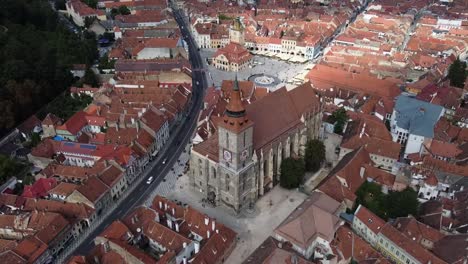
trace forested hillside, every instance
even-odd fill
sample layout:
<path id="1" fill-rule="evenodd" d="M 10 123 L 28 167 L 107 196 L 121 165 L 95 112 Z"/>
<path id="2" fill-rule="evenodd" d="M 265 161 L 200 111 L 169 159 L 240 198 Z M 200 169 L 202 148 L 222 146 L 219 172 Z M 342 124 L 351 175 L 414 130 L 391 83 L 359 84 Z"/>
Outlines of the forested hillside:
<path id="1" fill-rule="evenodd" d="M 4 134 L 36 111 L 42 106 L 49 102 L 72 84 L 74 80 L 68 69 L 74 64 L 91 64 L 97 57 L 96 41 L 94 35 L 88 34 L 81 36 L 68 31 L 59 21 L 58 16 L 46 0 L 0 0 L 0 7 L 0 136 Z"/>

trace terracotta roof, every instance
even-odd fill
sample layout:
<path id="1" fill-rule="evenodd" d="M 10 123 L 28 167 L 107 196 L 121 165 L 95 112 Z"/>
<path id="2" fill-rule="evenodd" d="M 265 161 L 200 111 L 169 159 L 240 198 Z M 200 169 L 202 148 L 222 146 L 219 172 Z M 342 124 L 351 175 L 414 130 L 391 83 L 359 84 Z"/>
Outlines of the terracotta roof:
<path id="1" fill-rule="evenodd" d="M 383 263 L 390 263 L 386 258 L 377 251 L 369 244 L 360 237 L 353 232 L 349 227 L 345 226 L 340 226 L 336 232 L 335 239 L 331 243 L 331 247 L 333 251 L 335 256 L 340 260 L 345 261 L 352 259 L 358 263 L 376 263 L 374 264 Z"/>
<path id="2" fill-rule="evenodd" d="M 77 219 L 89 219 L 94 212 L 94 209 L 82 203 L 66 203 L 58 201 L 42 199 L 26 199 L 22 205 L 22 209 L 26 211 L 39 211 L 59 213 L 71 222 Z"/>
<path id="3" fill-rule="evenodd" d="M 430 241 L 433 243 L 435 243 L 444 237 L 445 235 L 440 232 L 440 231 L 433 228 L 418 221 L 412 217 L 398 217 L 392 225 L 397 229 L 403 234 L 409 238 L 421 244 L 423 239 Z"/>
<path id="4" fill-rule="evenodd" d="M 200 154 L 201 155 L 207 157 L 213 161 L 218 162 L 219 160 L 219 153 L 218 138 L 218 134 L 216 133 L 210 137 L 206 140 L 200 143 L 193 146 L 193 151 Z"/>
<path id="5" fill-rule="evenodd" d="M 365 207 L 361 205 L 360 204 L 354 214 L 354 217 L 358 219 L 362 222 L 371 230 L 376 234 L 378 234 L 383 226 L 387 223 L 386 222 Z"/>
<path id="6" fill-rule="evenodd" d="M 429 144 L 429 146 L 426 145 L 426 146 L 431 154 L 435 156 L 439 156 L 447 158 L 454 158 L 463 152 L 458 146 L 457 144 L 450 143 L 437 140 L 432 140 Z"/>
<path id="7" fill-rule="evenodd" d="M 159 112 L 160 111 L 156 112 L 152 110 L 148 110 L 143 115 L 141 119 L 144 123 L 156 133 L 158 132 L 167 120 L 163 113 Z"/>
<path id="8" fill-rule="evenodd" d="M 337 215 L 339 213 L 340 203 L 334 200 L 326 194 L 318 192 L 313 192 L 311 196 L 309 197 L 292 212 L 286 219 L 286 220 L 277 227 L 274 232 L 294 244 L 306 250 L 318 237 L 330 242 L 333 238 L 336 230 L 341 225 L 341 221 Z"/>
<path id="9" fill-rule="evenodd" d="M 462 263 L 466 260 L 468 252 L 468 236 L 465 234 L 456 234 L 452 235 L 448 235 L 444 237 L 435 243 L 433 250 L 434 254 L 448 263 Z"/>
<path id="10" fill-rule="evenodd" d="M 259 150 L 268 143 L 300 125 L 301 123 L 301 116 L 307 112 L 312 112 L 314 108 L 318 112 L 320 104 L 316 95 L 309 82 L 295 88 L 288 92 L 285 88 L 281 88 L 269 94 L 260 100 L 258 100 L 246 106 L 247 117 L 255 123 L 253 140 L 255 149 Z"/>
<path id="11" fill-rule="evenodd" d="M 77 190 L 79 192 L 90 201 L 90 202 L 95 203 L 103 196 L 104 196 L 107 191 L 109 191 L 109 187 L 106 186 L 101 180 L 96 177 L 89 177 L 85 184 L 79 187 Z"/>
<path id="12" fill-rule="evenodd" d="M 86 113 L 82 111 L 80 111 L 76 113 L 66 121 L 63 125 L 59 126 L 56 127 L 57 130 L 64 130 L 69 131 L 72 135 L 76 135 L 82 128 L 86 126 L 87 122 L 86 117 Z"/>
<path id="13" fill-rule="evenodd" d="M 251 254 L 244 260 L 243 264 L 255 264 L 259 263 L 266 264 L 313 264 L 305 259 L 297 253 L 289 246 L 285 243 L 280 242 L 270 236 L 259 246 L 255 250 L 252 254 Z"/>
<path id="14" fill-rule="evenodd" d="M 57 185 L 57 181 L 55 179 L 51 178 L 41 178 L 39 179 L 32 184 L 34 185 L 28 185 L 24 186 L 24 189 L 22 195 L 23 197 L 32 198 L 37 198 L 46 196 L 48 191 L 53 188 Z"/>
<path id="15" fill-rule="evenodd" d="M 52 113 L 48 113 L 46 117 L 44 119 L 43 118 L 42 125 L 53 126 L 57 125 L 61 123 L 61 119 L 53 114 Z"/>
<path id="16" fill-rule="evenodd" d="M 2 262 L 10 264 L 23 264 L 30 263 L 25 260 L 25 259 L 21 257 L 13 251 L 9 250 L 5 250 L 7 251 L 1 251 L 0 256 L 0 257 L 2 260 Z"/>
<path id="17" fill-rule="evenodd" d="M 119 182 L 122 177 L 124 177 L 124 172 L 119 168 L 113 165 L 112 165 L 107 168 L 98 176 L 101 181 L 111 188 L 113 188 L 116 183 Z"/>
<path id="18" fill-rule="evenodd" d="M 28 261 L 26 262 L 29 263 L 34 263 L 41 255 L 45 253 L 47 249 L 47 245 L 34 236 L 33 236 L 22 240 L 13 251 L 21 257 Z"/>
<path id="19" fill-rule="evenodd" d="M 422 263 L 430 263 L 439 264 L 446 263 L 434 255 L 430 252 L 425 249 L 416 242 L 409 238 L 399 231 L 388 222 L 382 229 L 380 233 L 386 237 L 399 247 L 404 250 L 410 255 Z"/>
<path id="20" fill-rule="evenodd" d="M 378 79 L 372 76 L 364 74 L 357 74 L 323 65 L 317 65 L 311 69 L 307 76 L 308 79 L 316 89 L 323 90 L 327 90 L 331 88 L 349 90 L 356 92 L 363 93 L 386 98 L 390 98 L 392 99 L 401 93 L 400 89 L 391 81 Z"/>
<path id="21" fill-rule="evenodd" d="M 17 127 L 19 131 L 20 131 L 27 134 L 33 132 L 34 128 L 37 127 L 41 127 L 41 121 L 34 115 L 32 115 Z"/>
<path id="22" fill-rule="evenodd" d="M 229 43 L 229 44 L 222 48 L 218 49 L 214 55 L 213 54 L 213 58 L 215 58 L 219 56 L 224 55 L 230 63 L 235 62 L 233 63 L 241 64 L 246 62 L 252 59 L 253 57 L 244 47 L 239 44 L 235 43 Z"/>

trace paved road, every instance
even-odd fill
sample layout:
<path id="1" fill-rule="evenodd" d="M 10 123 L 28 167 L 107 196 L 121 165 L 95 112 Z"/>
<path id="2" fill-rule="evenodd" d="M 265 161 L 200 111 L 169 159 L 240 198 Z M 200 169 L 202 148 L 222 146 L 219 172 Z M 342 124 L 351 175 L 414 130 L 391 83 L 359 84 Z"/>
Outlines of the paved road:
<path id="1" fill-rule="evenodd" d="M 193 70 L 192 76 L 193 84 L 193 104 L 185 120 L 175 132 L 168 143 L 168 147 L 160 153 L 159 157 L 151 164 L 141 177 L 153 176 L 155 179 L 150 185 L 146 184 L 146 180 L 141 181 L 136 187 L 113 213 L 99 225 L 77 249 L 74 254 L 84 255 L 89 253 L 93 247 L 93 239 L 114 221 L 123 217 L 132 209 L 143 204 L 146 199 L 158 186 L 169 172 L 183 151 L 186 145 L 190 140 L 195 128 L 198 115 L 202 105 L 203 93 L 207 86 L 205 71 Z M 174 15 L 189 47 L 190 59 L 193 69 L 200 69 L 204 67 L 201 58 L 195 45 L 192 37 L 188 31 L 180 11 L 174 11 Z M 161 163 L 163 159 L 167 159 L 165 164 Z"/>

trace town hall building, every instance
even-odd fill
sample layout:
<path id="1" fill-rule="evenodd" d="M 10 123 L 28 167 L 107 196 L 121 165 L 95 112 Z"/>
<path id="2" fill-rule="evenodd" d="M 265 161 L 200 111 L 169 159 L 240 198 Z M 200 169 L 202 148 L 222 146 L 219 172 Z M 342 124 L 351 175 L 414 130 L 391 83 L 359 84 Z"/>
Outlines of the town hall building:
<path id="1" fill-rule="evenodd" d="M 281 161 L 287 157 L 304 155 L 306 142 L 311 139 L 318 138 L 321 119 L 321 107 L 320 100 L 311 87 L 310 83 L 306 83 L 289 91 L 284 88 L 279 89 L 254 102 L 243 101 L 239 84 L 236 77 L 223 115 L 215 117 L 217 129 L 215 133 L 202 142 L 194 146 L 191 153 L 189 176 L 191 187 L 209 201 L 217 205 L 225 206 L 238 212 L 242 209 L 253 206 L 256 200 L 267 192 L 279 182 L 280 168 Z"/>

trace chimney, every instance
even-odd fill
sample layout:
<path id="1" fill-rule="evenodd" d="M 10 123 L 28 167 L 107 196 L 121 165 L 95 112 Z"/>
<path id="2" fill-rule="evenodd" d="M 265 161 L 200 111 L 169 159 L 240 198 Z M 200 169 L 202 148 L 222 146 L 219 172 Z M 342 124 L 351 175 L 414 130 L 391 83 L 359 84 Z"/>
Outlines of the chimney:
<path id="1" fill-rule="evenodd" d="M 178 232 L 179 232 L 179 225 L 176 221 L 175 226 L 175 231 Z"/>
<path id="2" fill-rule="evenodd" d="M 187 247 L 187 243 L 185 242 L 183 242 L 183 248 L 186 248 Z"/>
<path id="3" fill-rule="evenodd" d="M 172 215 L 175 216 L 175 208 L 172 208 Z"/>
<path id="4" fill-rule="evenodd" d="M 196 255 L 198 253 L 200 248 L 200 244 L 198 242 L 194 242 L 194 251 Z"/>
<path id="5" fill-rule="evenodd" d="M 208 229 L 207 234 L 207 238 L 210 238 L 210 231 Z"/>
<path id="6" fill-rule="evenodd" d="M 208 225 L 209 223 L 209 218 L 205 217 L 205 225 Z"/>
<path id="7" fill-rule="evenodd" d="M 215 222 L 213 219 L 212 224 L 212 231 L 215 231 Z"/>
<path id="8" fill-rule="evenodd" d="M 159 201 L 159 208 L 162 209 L 162 201 Z"/>
<path id="9" fill-rule="evenodd" d="M 187 264 L 187 260 L 186 257 L 183 257 L 183 264 Z"/>
<path id="10" fill-rule="evenodd" d="M 164 203 L 164 210 L 167 211 L 168 206 L 166 205 L 168 204 Z"/>

